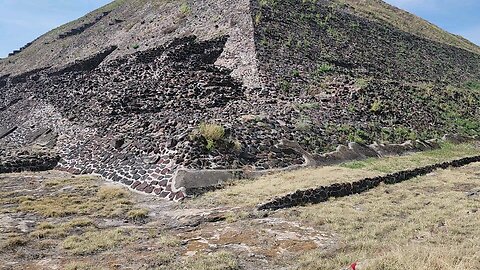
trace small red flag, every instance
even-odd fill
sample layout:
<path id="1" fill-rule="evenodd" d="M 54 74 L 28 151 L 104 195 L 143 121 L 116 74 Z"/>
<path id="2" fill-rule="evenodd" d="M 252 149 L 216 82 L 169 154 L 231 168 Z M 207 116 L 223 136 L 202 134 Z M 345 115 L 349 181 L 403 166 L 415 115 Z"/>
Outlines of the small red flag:
<path id="1" fill-rule="evenodd" d="M 351 263 L 351 266 L 350 266 L 352 270 L 356 270 L 357 263 L 355 261 L 352 265 Z"/>

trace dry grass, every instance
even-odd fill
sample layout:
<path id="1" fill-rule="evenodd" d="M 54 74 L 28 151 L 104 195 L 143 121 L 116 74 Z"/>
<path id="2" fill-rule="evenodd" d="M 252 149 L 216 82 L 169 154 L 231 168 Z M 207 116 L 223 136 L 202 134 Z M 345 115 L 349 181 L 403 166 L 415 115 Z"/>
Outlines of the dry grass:
<path id="1" fill-rule="evenodd" d="M 478 269 L 480 258 L 480 220 L 480 196 L 466 196 L 469 191 L 480 188 L 478 173 L 480 164 L 474 164 L 462 169 L 438 171 L 434 174 L 391 186 L 383 185 L 366 193 L 334 200 L 321 204 L 278 212 L 276 215 L 280 215 L 337 233 L 341 241 L 334 250 L 319 250 L 305 255 L 299 258 L 295 267 L 299 269 L 339 269 L 356 261 L 363 262 L 365 269 L 389 269 L 393 270 L 420 269 Z"/>
<path id="2" fill-rule="evenodd" d="M 138 220 L 147 217 L 149 213 L 147 209 L 134 208 L 134 198 L 125 188 L 114 186 L 104 186 L 99 179 L 88 177 L 79 177 L 75 178 L 56 178 L 45 181 L 39 188 L 40 192 L 27 192 L 25 196 L 22 191 L 6 192 L 0 194 L 2 206 L 9 206 L 9 212 L 17 216 L 26 214 L 36 216 L 35 220 L 45 220 L 36 224 L 28 233 L 24 233 L 20 236 L 10 235 L 5 238 L 5 248 L 12 249 L 19 246 L 23 246 L 27 249 L 39 250 L 50 250 L 56 247 L 63 247 L 59 250 L 74 256 L 90 254 L 112 249 L 137 237 L 130 235 L 127 230 L 117 229 L 101 229 L 96 224 L 104 222 L 105 218 Z M 82 262 L 64 266 L 70 269 L 90 269 L 88 264 Z"/>
<path id="3" fill-rule="evenodd" d="M 384 173 L 388 173 L 445 161 L 467 156 L 471 156 L 479 153 L 479 147 L 472 144 L 464 144 L 458 145 L 446 144 L 440 149 L 410 154 L 411 155 L 383 158 L 374 158 L 361 161 L 349 162 L 339 166 L 324 167 L 311 169 L 306 169 L 269 175 L 253 180 L 244 180 L 231 182 L 231 186 L 224 189 L 206 193 L 192 201 L 185 203 L 189 206 L 216 206 L 220 205 L 243 206 L 252 207 L 256 205 L 269 200 L 276 196 L 280 196 L 289 193 L 304 189 L 341 182 L 349 182 L 361 179 L 361 178 L 375 176 Z"/>
<path id="4" fill-rule="evenodd" d="M 96 195 L 99 199 L 104 200 L 111 200 L 116 199 L 129 198 L 130 194 L 129 193 L 126 189 L 118 187 L 104 186 L 99 189 Z"/>
<path id="5" fill-rule="evenodd" d="M 23 237 L 19 236 L 16 236 L 8 238 L 0 244 L 0 250 L 10 250 L 26 245 L 28 242 L 28 240 Z"/>
<path id="6" fill-rule="evenodd" d="M 372 158 L 360 161 L 349 162 L 341 165 L 343 167 L 354 169 L 360 169 L 385 173 L 389 173 L 397 171 L 419 167 L 441 162 L 452 160 L 464 157 L 477 155 L 480 153 L 480 149 L 477 145 L 471 144 L 456 144 L 444 143 L 440 149 L 415 153 L 409 155 L 397 157 L 388 157 L 379 159 L 377 158 Z"/>
<path id="7" fill-rule="evenodd" d="M 66 238 L 63 242 L 63 248 L 67 250 L 72 254 L 78 255 L 82 255 L 93 254 L 98 252 L 116 248 L 120 245 L 124 244 L 132 239 L 125 230 L 119 229 L 112 229 L 114 230 L 99 231 L 87 232 L 81 235 L 77 236 L 70 236 Z"/>
<path id="8" fill-rule="evenodd" d="M 59 238 L 64 237 L 70 234 L 73 230 L 82 229 L 94 229 L 95 226 L 92 220 L 88 218 L 76 218 L 64 223 L 54 224 L 46 222 L 39 223 L 33 231 L 29 235 L 34 238 L 40 239 L 47 238 Z"/>
<path id="9" fill-rule="evenodd" d="M 65 265 L 65 270 L 98 270 L 105 269 L 107 268 L 102 268 L 97 265 L 99 264 L 95 264 L 80 262 L 72 262 Z"/>
<path id="10" fill-rule="evenodd" d="M 224 205 L 247 206 L 254 206 L 275 196 L 292 192 L 298 189 L 304 189 L 323 185 L 327 185 L 338 182 L 351 181 L 363 177 L 377 175 L 374 173 L 362 170 L 355 170 L 347 168 L 333 167 L 324 167 L 315 169 L 306 169 L 269 175 L 253 180 L 247 180 L 235 181 L 231 186 L 224 189 L 206 193 L 200 197 L 186 204 L 188 205 L 204 205 L 213 206 Z"/>
<path id="11" fill-rule="evenodd" d="M 93 215 L 101 217 L 118 217 L 123 215 L 132 208 L 132 201 L 127 190 L 123 187 L 109 186 L 100 187 L 83 182 L 78 180 L 69 184 L 69 191 L 61 192 L 55 191 L 59 180 L 55 180 L 52 184 L 47 182 L 46 186 L 51 188 L 53 194 L 35 198 L 31 197 L 21 201 L 19 206 L 17 207 L 17 211 L 28 212 L 32 212 L 40 215 L 44 217 L 63 217 L 77 215 Z"/>
<path id="12" fill-rule="evenodd" d="M 210 140 L 215 141 L 222 139 L 225 134 L 225 129 L 221 126 L 216 124 L 202 123 L 199 127 L 199 132 L 206 140 Z"/>
<path id="13" fill-rule="evenodd" d="M 155 237 L 155 241 L 157 241 L 161 246 L 170 247 L 177 247 L 181 245 L 181 243 L 180 239 L 174 236 L 167 233 L 163 233 Z"/>
<path id="14" fill-rule="evenodd" d="M 188 270 L 200 270 L 198 269 L 207 270 L 233 270 L 240 269 L 239 264 L 236 258 L 233 254 L 226 252 L 214 252 L 216 253 L 198 255 L 188 259 L 186 261 L 181 269 Z"/>
<path id="15" fill-rule="evenodd" d="M 148 218 L 148 213 L 150 212 L 146 209 L 133 209 L 129 211 L 126 214 L 129 220 L 138 221 L 144 220 L 144 219 Z"/>

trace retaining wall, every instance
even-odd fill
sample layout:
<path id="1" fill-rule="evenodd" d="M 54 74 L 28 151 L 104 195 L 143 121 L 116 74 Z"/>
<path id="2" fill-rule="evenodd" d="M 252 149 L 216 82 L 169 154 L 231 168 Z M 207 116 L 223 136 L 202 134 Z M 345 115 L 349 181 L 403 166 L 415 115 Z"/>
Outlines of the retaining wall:
<path id="1" fill-rule="evenodd" d="M 437 169 L 446 169 L 450 167 L 461 167 L 476 162 L 480 162 L 480 155 L 478 156 L 468 157 L 452 161 L 440 163 L 423 167 L 398 172 L 381 176 L 370 178 L 365 178 L 361 180 L 350 183 L 336 183 L 329 186 L 323 186 L 306 190 L 299 190 L 294 193 L 289 194 L 282 197 L 276 198 L 271 201 L 259 206 L 257 210 L 275 210 L 309 204 L 309 203 L 314 204 L 327 201 L 330 198 L 335 197 L 335 198 L 348 196 L 354 194 L 358 194 L 369 190 L 379 185 L 380 183 L 391 184 L 399 183 L 420 176 L 430 173 Z"/>

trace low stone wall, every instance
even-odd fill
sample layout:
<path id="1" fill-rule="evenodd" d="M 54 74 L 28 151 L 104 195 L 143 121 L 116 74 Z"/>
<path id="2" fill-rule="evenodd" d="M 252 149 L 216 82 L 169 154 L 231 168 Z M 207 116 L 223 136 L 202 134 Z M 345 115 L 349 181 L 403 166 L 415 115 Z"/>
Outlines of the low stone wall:
<path id="1" fill-rule="evenodd" d="M 371 178 L 365 178 L 361 180 L 350 183 L 336 183 L 329 186 L 323 186 L 306 190 L 299 190 L 294 193 L 289 194 L 282 197 L 276 198 L 271 201 L 259 206 L 257 210 L 274 210 L 288 208 L 307 204 L 311 203 L 314 204 L 327 201 L 330 197 L 343 197 L 364 192 L 377 186 L 381 183 L 389 184 L 393 184 L 401 182 L 430 173 L 437 169 L 445 169 L 449 167 L 459 167 L 476 162 L 480 162 L 480 156 L 473 156 L 452 161 L 440 163 L 414 169 L 401 171 L 399 172 Z"/>
<path id="2" fill-rule="evenodd" d="M 59 160 L 58 156 L 46 153 L 27 153 L 29 152 L 14 154 L 9 154 L 2 152 L 0 159 L 0 173 L 11 173 L 27 171 L 43 171 L 50 170 L 55 168 Z"/>
<path id="3" fill-rule="evenodd" d="M 86 23 L 70 30 L 64 33 L 61 33 L 58 37 L 61 39 L 80 34 L 86 30 L 94 25 L 109 14 L 111 12 L 109 11 L 105 12 L 104 12 L 95 18 L 94 17 L 93 21 Z"/>
<path id="4" fill-rule="evenodd" d="M 254 178 L 270 174 L 310 167 L 316 167 L 333 165 L 345 162 L 375 157 L 396 156 L 402 155 L 407 153 L 431 150 L 440 148 L 440 142 L 446 142 L 458 144 L 474 140 L 475 139 L 455 134 L 446 134 L 440 139 L 433 139 L 425 141 L 410 141 L 400 144 L 386 144 L 374 143 L 367 146 L 357 143 L 351 142 L 347 146 L 341 145 L 334 151 L 318 155 L 311 154 L 302 148 L 298 143 L 285 140 L 280 141 L 279 147 L 292 149 L 297 152 L 303 155 L 305 162 L 301 165 L 294 165 L 283 168 L 264 170 L 250 170 L 246 169 L 242 170 L 197 170 L 179 169 L 174 178 L 175 188 L 184 188 L 188 196 L 199 195 L 206 192 L 214 190 L 222 186 L 226 181 L 230 180 L 250 178 Z"/>

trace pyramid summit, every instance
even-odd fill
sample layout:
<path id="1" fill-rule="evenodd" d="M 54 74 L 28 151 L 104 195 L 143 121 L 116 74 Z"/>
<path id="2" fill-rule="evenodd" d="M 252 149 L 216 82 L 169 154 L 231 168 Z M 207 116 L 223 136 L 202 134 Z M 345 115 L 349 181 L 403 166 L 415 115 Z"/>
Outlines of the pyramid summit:
<path id="1" fill-rule="evenodd" d="M 308 159 L 328 163 L 352 154 L 355 147 L 364 148 L 363 155 L 377 155 L 364 149 L 375 141 L 398 144 L 410 139 L 412 149 L 433 147 L 426 140 L 451 133 L 474 136 L 480 132 L 479 117 L 480 48 L 460 37 L 450 34 L 423 20 L 380 1 L 275 0 L 247 1 L 155 1 L 116 1 L 77 20 L 52 30 L 0 62 L 0 147 L 3 171 L 61 169 L 76 173 L 94 173 L 137 190 L 176 200 L 215 184 L 221 179 L 244 176 L 248 173 L 304 166 Z M 349 143 L 351 151 L 322 154 Z"/>

